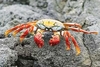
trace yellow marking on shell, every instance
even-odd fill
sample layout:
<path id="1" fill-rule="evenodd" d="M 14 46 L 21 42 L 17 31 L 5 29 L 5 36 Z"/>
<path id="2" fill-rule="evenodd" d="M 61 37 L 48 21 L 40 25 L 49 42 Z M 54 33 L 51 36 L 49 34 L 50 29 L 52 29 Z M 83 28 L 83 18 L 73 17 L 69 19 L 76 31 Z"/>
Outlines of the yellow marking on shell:
<path id="1" fill-rule="evenodd" d="M 54 27 L 59 26 L 57 27 L 65 28 L 63 24 L 64 23 L 62 23 L 59 21 L 51 19 L 41 19 L 43 20 L 39 20 L 37 23 L 37 25 L 41 28 L 46 28 L 44 27 L 51 28 L 54 26 Z"/>
<path id="2" fill-rule="evenodd" d="M 55 22 L 47 20 L 43 21 L 43 24 L 48 27 L 50 27 L 54 26 Z"/>

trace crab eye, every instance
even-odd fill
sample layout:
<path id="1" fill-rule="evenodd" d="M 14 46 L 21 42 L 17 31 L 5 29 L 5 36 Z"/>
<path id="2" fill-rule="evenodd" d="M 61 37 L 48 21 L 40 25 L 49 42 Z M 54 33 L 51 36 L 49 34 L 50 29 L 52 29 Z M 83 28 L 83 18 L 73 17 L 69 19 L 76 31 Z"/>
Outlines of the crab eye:
<path id="1" fill-rule="evenodd" d="M 49 29 L 49 31 L 52 31 L 52 29 Z"/>
<path id="2" fill-rule="evenodd" d="M 48 28 L 44 29 L 47 31 L 48 31 Z"/>

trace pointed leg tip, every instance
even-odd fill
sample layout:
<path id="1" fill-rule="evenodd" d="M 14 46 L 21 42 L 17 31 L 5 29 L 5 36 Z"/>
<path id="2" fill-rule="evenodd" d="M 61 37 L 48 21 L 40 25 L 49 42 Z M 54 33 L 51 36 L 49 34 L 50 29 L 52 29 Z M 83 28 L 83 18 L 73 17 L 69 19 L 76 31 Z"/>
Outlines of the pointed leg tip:
<path id="1" fill-rule="evenodd" d="M 78 56 L 79 54 L 80 56 L 80 52 L 75 54 Z"/>
<path id="2" fill-rule="evenodd" d="M 8 33 L 6 32 L 4 34 L 6 38 L 8 35 Z"/>
<path id="3" fill-rule="evenodd" d="M 90 34 L 94 34 L 97 35 L 99 33 L 96 31 L 94 32 L 90 32 Z"/>
<path id="4" fill-rule="evenodd" d="M 69 51 L 70 49 L 71 48 L 67 48 L 65 49 Z"/>
<path id="5" fill-rule="evenodd" d="M 11 34 L 14 36 L 12 37 L 16 37 L 16 33 Z"/>
<path id="6" fill-rule="evenodd" d="M 96 36 L 98 33 L 99 32 L 95 32 Z"/>
<path id="7" fill-rule="evenodd" d="M 20 42 L 21 44 L 24 38 L 20 38 Z"/>
<path id="8" fill-rule="evenodd" d="M 77 51 L 76 55 L 79 55 L 81 53 L 80 49 L 75 50 Z"/>
<path id="9" fill-rule="evenodd" d="M 3 35 L 6 37 L 9 35 L 5 34 Z"/>

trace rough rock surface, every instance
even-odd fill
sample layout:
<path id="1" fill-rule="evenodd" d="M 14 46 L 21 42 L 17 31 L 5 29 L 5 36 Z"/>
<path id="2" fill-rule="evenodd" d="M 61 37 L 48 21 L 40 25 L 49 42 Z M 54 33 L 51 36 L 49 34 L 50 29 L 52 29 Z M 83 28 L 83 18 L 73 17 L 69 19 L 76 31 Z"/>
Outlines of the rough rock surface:
<path id="1" fill-rule="evenodd" d="M 14 65 L 15 64 L 15 60 L 16 62 L 18 58 L 17 52 L 15 50 L 11 50 L 9 47 L 4 44 L 0 44 L 0 67 L 10 67 Z"/>
<path id="2" fill-rule="evenodd" d="M 100 27 L 100 10 L 99 5 L 100 7 L 100 1 L 98 0 L 20 0 L 1 0 L 0 3 L 0 44 L 0 65 L 1 67 L 5 67 L 5 65 L 12 67 L 16 66 L 19 67 L 100 67 L 100 37 L 99 31 Z M 76 22 L 82 25 L 82 28 L 89 31 L 98 31 L 98 35 L 88 34 L 79 33 L 71 31 L 70 31 L 77 41 L 81 49 L 81 54 L 77 56 L 76 55 L 75 49 L 72 43 L 71 46 L 72 47 L 70 51 L 66 51 L 65 46 L 65 42 L 63 38 L 61 38 L 61 43 L 56 46 L 53 47 L 48 44 L 48 38 L 44 38 L 45 44 L 41 49 L 37 47 L 33 40 L 33 36 L 31 35 L 27 36 L 23 42 L 21 44 L 19 41 L 19 36 L 20 32 L 15 38 L 10 34 L 6 39 L 4 36 L 4 31 L 18 24 L 23 23 L 34 20 L 39 20 L 45 18 L 50 18 L 58 20 L 64 22 Z M 2 63 L 3 61 L 3 65 Z M 5 53 L 6 52 L 8 53 Z"/>

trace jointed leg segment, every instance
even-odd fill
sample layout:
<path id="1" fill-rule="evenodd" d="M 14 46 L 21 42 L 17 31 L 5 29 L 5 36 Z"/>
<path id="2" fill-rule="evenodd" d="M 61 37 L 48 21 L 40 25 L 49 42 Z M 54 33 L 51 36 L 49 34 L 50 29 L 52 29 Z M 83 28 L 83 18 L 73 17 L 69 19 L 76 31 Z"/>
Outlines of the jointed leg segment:
<path id="1" fill-rule="evenodd" d="M 86 34 L 98 34 L 98 32 L 94 31 L 88 31 L 81 29 L 77 28 L 69 27 L 70 30 L 78 32 L 82 32 Z"/>
<path id="2" fill-rule="evenodd" d="M 6 30 L 5 34 L 6 38 L 10 32 L 11 32 L 24 25 L 25 24 L 20 24 L 8 30 Z"/>
<path id="3" fill-rule="evenodd" d="M 80 24 L 74 23 L 64 23 L 64 28 L 62 29 L 67 30 L 65 31 L 64 31 L 63 35 L 66 42 L 66 50 L 70 50 L 71 48 L 70 43 L 70 39 L 72 41 L 75 47 L 77 53 L 75 54 L 78 55 L 80 54 L 80 47 L 79 47 L 77 42 L 73 36 L 68 32 L 68 30 L 71 30 L 77 32 L 82 32 L 86 34 L 98 34 L 98 32 L 91 32 L 81 29 L 82 26 Z M 37 21 L 32 21 L 34 22 L 29 22 L 25 24 L 20 24 L 10 29 L 5 32 L 5 36 L 7 37 L 10 32 L 13 32 L 13 36 L 16 36 L 17 33 L 24 29 L 26 29 L 24 33 L 22 33 L 21 37 L 20 35 L 20 40 L 22 43 L 23 39 L 28 35 L 26 34 L 33 33 L 34 27 L 35 26 Z M 46 30 L 39 30 L 38 27 L 35 33 L 36 33 L 34 36 L 34 40 L 37 45 L 39 48 L 43 47 L 44 43 L 44 41 L 42 37 L 43 37 L 43 32 Z M 60 34 L 62 33 L 62 30 L 60 30 L 61 32 L 58 32 L 58 29 L 57 31 L 53 31 L 54 35 L 53 33 L 52 38 L 50 38 L 49 43 L 52 47 L 53 46 L 57 45 L 60 41 Z"/>
<path id="4" fill-rule="evenodd" d="M 82 32 L 86 34 L 97 34 L 99 33 L 95 31 L 91 32 L 93 31 L 88 31 L 81 29 L 81 25 L 80 25 L 76 23 L 64 23 L 65 29 L 66 30 L 71 30 L 77 32 Z M 70 44 L 69 37 L 71 39 L 75 47 L 77 54 L 77 55 L 80 54 L 80 47 L 79 47 L 77 42 L 73 36 L 67 31 L 64 31 L 63 35 L 65 39 L 67 48 L 65 49 L 70 50 Z M 74 26 L 74 27 L 73 28 L 73 26 Z"/>
<path id="5" fill-rule="evenodd" d="M 66 49 L 69 50 L 70 50 L 70 43 L 69 39 L 71 39 L 75 47 L 77 53 L 75 54 L 78 55 L 80 54 L 80 47 L 79 47 L 77 42 L 73 36 L 67 31 L 64 31 L 63 35 L 65 39 L 66 43 Z"/>
<path id="6" fill-rule="evenodd" d="M 75 28 L 79 28 L 83 27 L 79 24 L 75 23 L 64 23 L 64 25 L 66 28 L 74 26 Z"/>
<path id="7" fill-rule="evenodd" d="M 20 24 L 10 29 L 5 32 L 5 36 L 7 37 L 10 32 L 13 32 L 13 36 L 16 36 L 17 33 L 24 29 L 26 29 L 28 30 L 25 30 L 24 34 L 23 32 L 22 35 L 21 34 L 20 38 L 21 43 L 25 37 L 25 35 L 26 37 L 28 33 L 32 33 L 34 28 L 34 25 L 36 22 L 33 23 L 29 22 L 25 24 Z M 33 25 L 32 26 L 32 24 L 33 24 Z M 27 28 L 28 28 L 29 29 L 27 29 Z"/>

